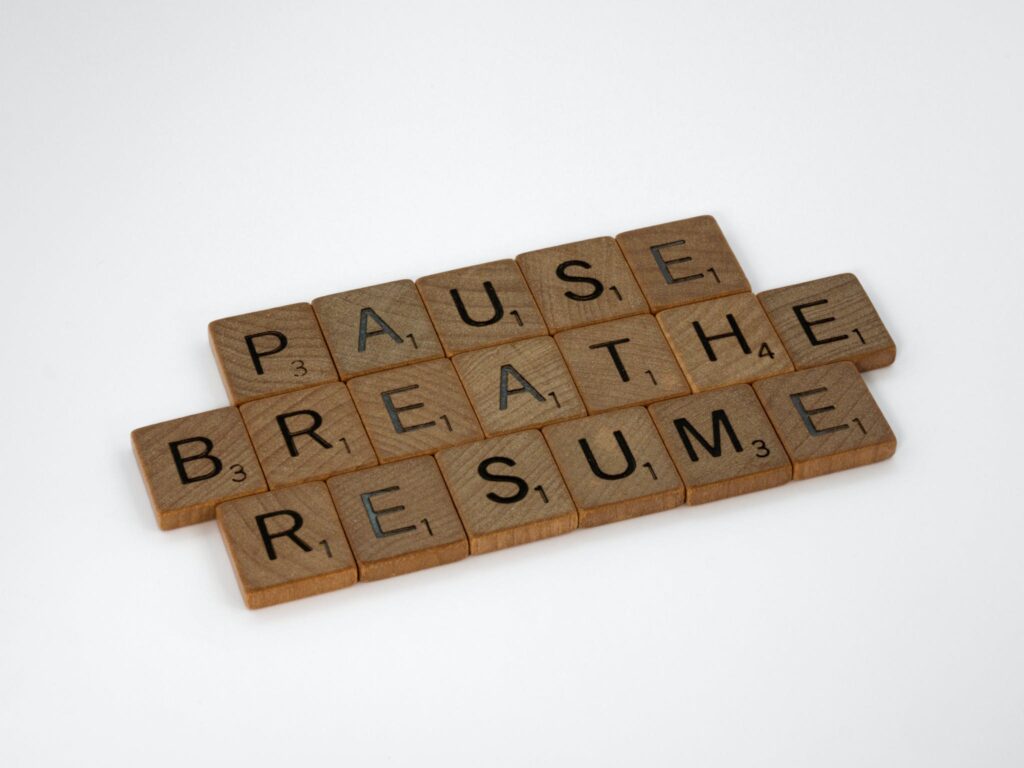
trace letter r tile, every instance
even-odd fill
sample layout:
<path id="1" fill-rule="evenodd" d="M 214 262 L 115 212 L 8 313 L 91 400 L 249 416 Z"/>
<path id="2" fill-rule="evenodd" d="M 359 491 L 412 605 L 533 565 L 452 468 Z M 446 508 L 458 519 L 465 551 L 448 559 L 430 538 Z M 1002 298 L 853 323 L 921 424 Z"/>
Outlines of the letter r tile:
<path id="1" fill-rule="evenodd" d="M 231 402 L 236 405 L 265 396 L 279 394 L 338 380 L 338 375 L 310 303 L 301 303 L 217 320 L 210 323 L 209 332 L 211 346 Z"/>
<path id="2" fill-rule="evenodd" d="M 440 359 L 405 366 L 348 380 L 348 387 L 379 459 L 384 463 L 435 452 L 439 449 L 483 438 L 483 432 L 452 364 L 448 359 Z"/>
<path id="3" fill-rule="evenodd" d="M 634 407 L 547 426 L 542 431 L 578 509 L 579 527 L 590 527 L 672 508 L 685 502 L 685 489 L 646 408 Z"/>
<path id="4" fill-rule="evenodd" d="M 222 501 L 266 491 L 267 486 L 238 409 L 227 407 L 160 423 L 134 430 L 131 435 L 133 447 L 160 528 L 166 530 L 214 519 L 216 505 Z"/>
<path id="5" fill-rule="evenodd" d="M 350 586 L 357 582 L 357 568 L 325 483 L 314 482 L 282 489 L 220 504 L 217 509 L 218 524 L 246 604 L 250 608 L 260 608 Z"/>
<path id="6" fill-rule="evenodd" d="M 845 362 L 795 372 L 756 382 L 753 386 L 786 449 L 794 466 L 794 479 L 804 479 L 888 459 L 895 453 L 897 439 L 853 363 Z"/>
<path id="7" fill-rule="evenodd" d="M 329 489 L 358 565 L 360 581 L 377 580 L 459 560 L 469 555 L 468 540 L 434 458 L 430 456 L 422 456 L 331 478 L 328 482 Z"/>

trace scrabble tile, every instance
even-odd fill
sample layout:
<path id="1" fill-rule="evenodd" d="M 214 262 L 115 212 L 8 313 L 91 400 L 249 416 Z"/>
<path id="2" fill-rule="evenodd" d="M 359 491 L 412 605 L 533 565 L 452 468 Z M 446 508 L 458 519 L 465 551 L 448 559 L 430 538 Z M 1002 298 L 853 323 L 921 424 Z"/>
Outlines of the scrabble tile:
<path id="1" fill-rule="evenodd" d="M 646 314 L 584 327 L 560 333 L 555 338 L 588 410 L 592 414 L 616 408 L 647 403 L 689 393 L 690 389 L 654 317 Z"/>
<path id="2" fill-rule="evenodd" d="M 520 254 L 516 260 L 535 298 L 550 332 L 554 333 L 571 328 L 648 312 L 649 308 L 615 240 L 610 237 L 601 237 Z"/>
<path id="3" fill-rule="evenodd" d="M 694 505 L 782 485 L 792 478 L 792 466 L 785 451 L 752 388 L 745 384 L 656 403 L 648 407 L 652 417 L 687 490 L 687 503 Z"/>
<path id="4" fill-rule="evenodd" d="M 320 481 L 273 491 L 220 504 L 217 509 L 217 521 L 246 604 L 250 608 L 260 608 L 350 586 L 357 582 L 357 568 L 326 486 Z"/>
<path id="5" fill-rule="evenodd" d="M 444 352 L 414 283 L 410 279 L 333 294 L 315 299 L 312 304 L 324 336 L 342 380 L 407 364 L 442 357 Z"/>
<path id="6" fill-rule="evenodd" d="M 481 554 L 569 532 L 577 528 L 577 512 L 568 491 L 540 432 L 531 430 L 446 449 L 438 453 L 436 458 L 469 539 L 470 554 Z"/>
<path id="7" fill-rule="evenodd" d="M 457 355 L 452 360 L 486 435 L 493 436 L 587 415 L 586 411 L 556 343 L 549 337 L 539 337 Z"/>
<path id="8" fill-rule="evenodd" d="M 311 306 L 307 304 L 295 304 L 217 320 L 209 324 L 210 342 L 231 402 L 237 405 L 257 398 L 278 394 L 337 380 L 338 376 Z"/>
<path id="9" fill-rule="evenodd" d="M 794 479 L 805 479 L 887 459 L 895 453 L 896 438 L 854 365 L 845 362 L 796 372 L 757 382 L 753 386 L 786 449 L 794 466 Z"/>
<path id="10" fill-rule="evenodd" d="M 332 475 L 376 465 L 378 462 L 346 386 L 336 382 L 243 404 L 240 411 L 271 489 L 325 478 Z"/>
<path id="11" fill-rule="evenodd" d="M 348 386 L 379 460 L 383 463 L 434 452 L 442 448 L 483 438 L 482 430 L 451 362 L 445 358 L 411 365 L 349 380 Z"/>
<path id="12" fill-rule="evenodd" d="M 434 458 L 425 456 L 330 478 L 328 486 L 357 562 L 361 581 L 377 580 L 463 559 L 469 555 L 468 540 Z"/>
<path id="13" fill-rule="evenodd" d="M 227 407 L 135 429 L 131 434 L 134 452 L 145 482 L 160 529 L 166 530 L 214 519 L 216 503 L 268 490 L 266 483 L 238 409 Z"/>
<path id="14" fill-rule="evenodd" d="M 651 308 L 655 312 L 668 308 L 750 290 L 750 285 L 716 221 L 712 216 L 700 216 L 618 234 L 616 239 Z"/>
<path id="15" fill-rule="evenodd" d="M 786 351 L 754 295 L 745 293 L 679 307 L 658 313 L 657 319 L 693 391 L 698 392 L 751 381 L 794 370 Z"/>
<path id="16" fill-rule="evenodd" d="M 760 293 L 758 297 L 798 369 L 845 361 L 853 362 L 861 372 L 890 365 L 895 358 L 897 348 L 856 276 L 852 274 L 841 274 Z"/>
<path id="17" fill-rule="evenodd" d="M 580 527 L 590 527 L 667 509 L 680 505 L 685 501 L 685 489 L 646 408 L 634 407 L 544 427 L 543 433 L 577 507 Z"/>
<path id="18" fill-rule="evenodd" d="M 536 304 L 514 260 L 506 259 L 420 278 L 416 283 L 446 352 L 449 356 L 462 352 L 546 334 L 547 330 Z"/>

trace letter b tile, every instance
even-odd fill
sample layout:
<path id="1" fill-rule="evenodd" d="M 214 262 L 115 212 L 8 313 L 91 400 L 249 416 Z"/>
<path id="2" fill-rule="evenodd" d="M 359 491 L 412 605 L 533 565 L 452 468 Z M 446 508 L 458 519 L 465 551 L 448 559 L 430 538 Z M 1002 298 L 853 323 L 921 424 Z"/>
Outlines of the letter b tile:
<path id="1" fill-rule="evenodd" d="M 259 608 L 349 586 L 357 582 L 357 568 L 325 483 L 313 482 L 224 503 L 217 507 L 217 520 L 247 607 Z"/>

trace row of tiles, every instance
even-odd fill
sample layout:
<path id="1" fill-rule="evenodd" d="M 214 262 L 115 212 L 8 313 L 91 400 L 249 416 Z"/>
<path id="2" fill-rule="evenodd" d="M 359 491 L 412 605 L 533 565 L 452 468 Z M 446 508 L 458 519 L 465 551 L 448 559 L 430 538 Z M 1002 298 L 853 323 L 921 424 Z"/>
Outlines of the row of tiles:
<path id="1" fill-rule="evenodd" d="M 162 527 L 169 528 L 213 518 L 213 504 L 235 488 L 257 489 L 249 439 L 271 489 L 433 452 L 462 443 L 607 411 L 755 381 L 795 369 L 755 296 L 747 292 L 666 310 L 655 316 L 642 314 L 454 355 L 401 366 L 339 382 L 334 381 L 249 401 L 234 409 L 195 415 L 137 430 L 132 436 Z M 229 482 L 197 484 L 189 475 L 212 463 L 209 454 L 212 444 L 237 448 L 239 454 L 226 466 L 238 468 Z M 844 302 L 833 289 L 830 325 L 846 327 L 855 313 L 863 322 L 865 307 L 874 312 L 867 298 Z M 820 346 L 834 346 L 833 356 L 842 359 L 854 334 L 816 337 Z"/>
<path id="2" fill-rule="evenodd" d="M 325 482 L 309 482 L 218 503 L 216 516 L 247 606 L 258 608 L 367 581 L 384 578 L 563 533 L 675 507 L 683 503 L 698 504 L 886 459 L 895 452 L 896 439 L 854 365 L 841 363 L 777 376 L 756 382 L 662 401 L 645 408 L 631 407 L 441 449 L 435 453 L 331 476 Z"/>
<path id="3" fill-rule="evenodd" d="M 337 293 L 312 301 L 227 318 L 210 323 L 210 342 L 233 405 L 331 381 L 341 381 L 405 365 L 553 334 L 571 359 L 572 348 L 589 349 L 604 342 L 612 360 L 618 351 L 610 321 L 656 313 L 694 391 L 735 383 L 739 379 L 719 376 L 728 366 L 702 366 L 705 355 L 714 360 L 718 347 L 736 341 L 744 353 L 761 359 L 760 376 L 850 359 L 863 371 L 890 363 L 895 355 L 894 343 L 855 276 L 841 275 L 753 295 L 745 275 L 715 220 L 708 215 L 522 254 L 516 257 L 428 276 Z M 660 346 L 643 352 L 654 358 L 662 354 Z M 700 333 L 690 333 L 694 323 L 700 324 Z"/>

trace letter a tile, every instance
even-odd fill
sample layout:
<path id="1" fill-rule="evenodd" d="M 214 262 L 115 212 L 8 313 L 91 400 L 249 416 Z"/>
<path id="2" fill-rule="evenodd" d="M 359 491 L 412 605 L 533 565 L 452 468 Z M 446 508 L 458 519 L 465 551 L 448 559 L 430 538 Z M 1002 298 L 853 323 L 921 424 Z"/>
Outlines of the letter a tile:
<path id="1" fill-rule="evenodd" d="M 437 460 L 469 538 L 471 554 L 480 554 L 572 531 L 577 527 L 577 513 L 569 493 L 540 432 L 531 430 L 447 449 L 437 454 Z"/>
<path id="2" fill-rule="evenodd" d="M 301 303 L 212 321 L 209 326 L 210 342 L 231 402 L 236 405 L 258 398 L 296 390 L 338 380 L 338 375 L 310 304 Z"/>
<path id="3" fill-rule="evenodd" d="M 785 447 L 794 465 L 794 479 L 804 479 L 888 459 L 895 453 L 896 438 L 854 365 L 847 362 L 800 371 L 756 382 L 754 388 Z"/>
<path id="4" fill-rule="evenodd" d="M 315 299 L 312 304 L 342 380 L 406 364 L 442 357 L 444 352 L 414 283 L 410 279 L 338 293 Z"/>
<path id="5" fill-rule="evenodd" d="M 534 300 L 515 262 L 511 258 L 419 278 L 416 283 L 446 352 L 449 356 L 462 352 L 546 334 L 547 329 Z"/>
<path id="6" fill-rule="evenodd" d="M 378 462 L 346 386 L 336 382 L 243 404 L 240 410 L 271 489 L 325 478 L 332 475 L 376 465 Z"/>
<path id="7" fill-rule="evenodd" d="M 166 530 L 214 519 L 216 505 L 222 501 L 266 491 L 266 483 L 238 409 L 227 407 L 156 424 L 134 430 L 131 435 L 134 452 L 143 476 L 160 528 Z"/>
<path id="8" fill-rule="evenodd" d="M 484 436 L 477 419 L 451 362 L 445 358 L 406 366 L 352 379 L 347 384 L 379 460 L 384 463 L 434 452 L 442 448 L 480 439 Z"/>
<path id="9" fill-rule="evenodd" d="M 217 520 L 246 604 L 250 608 L 260 608 L 350 586 L 357 582 L 357 568 L 325 483 L 313 482 L 220 504 L 217 509 Z"/>
<path id="10" fill-rule="evenodd" d="M 746 384 L 656 403 L 649 410 L 687 489 L 687 504 L 694 505 L 782 485 L 792 478 L 792 466 L 785 451 L 752 388 Z"/>
<path id="11" fill-rule="evenodd" d="M 669 308 L 750 290 L 750 285 L 716 221 L 712 216 L 702 216 L 621 233 L 616 239 L 654 313 Z"/>
<path id="12" fill-rule="evenodd" d="M 468 540 L 434 458 L 424 456 L 331 478 L 328 486 L 357 562 L 361 581 L 377 580 L 459 560 L 469 555 Z"/>
<path id="13" fill-rule="evenodd" d="M 896 354 L 895 344 L 858 279 L 852 273 L 833 276 L 760 293 L 758 297 L 798 369 L 845 361 L 854 362 L 862 372 L 892 364 Z"/>
<path id="14" fill-rule="evenodd" d="M 544 427 L 543 434 L 578 508 L 579 527 L 590 527 L 672 508 L 685 502 L 685 489 L 646 409 L 635 407 Z"/>

